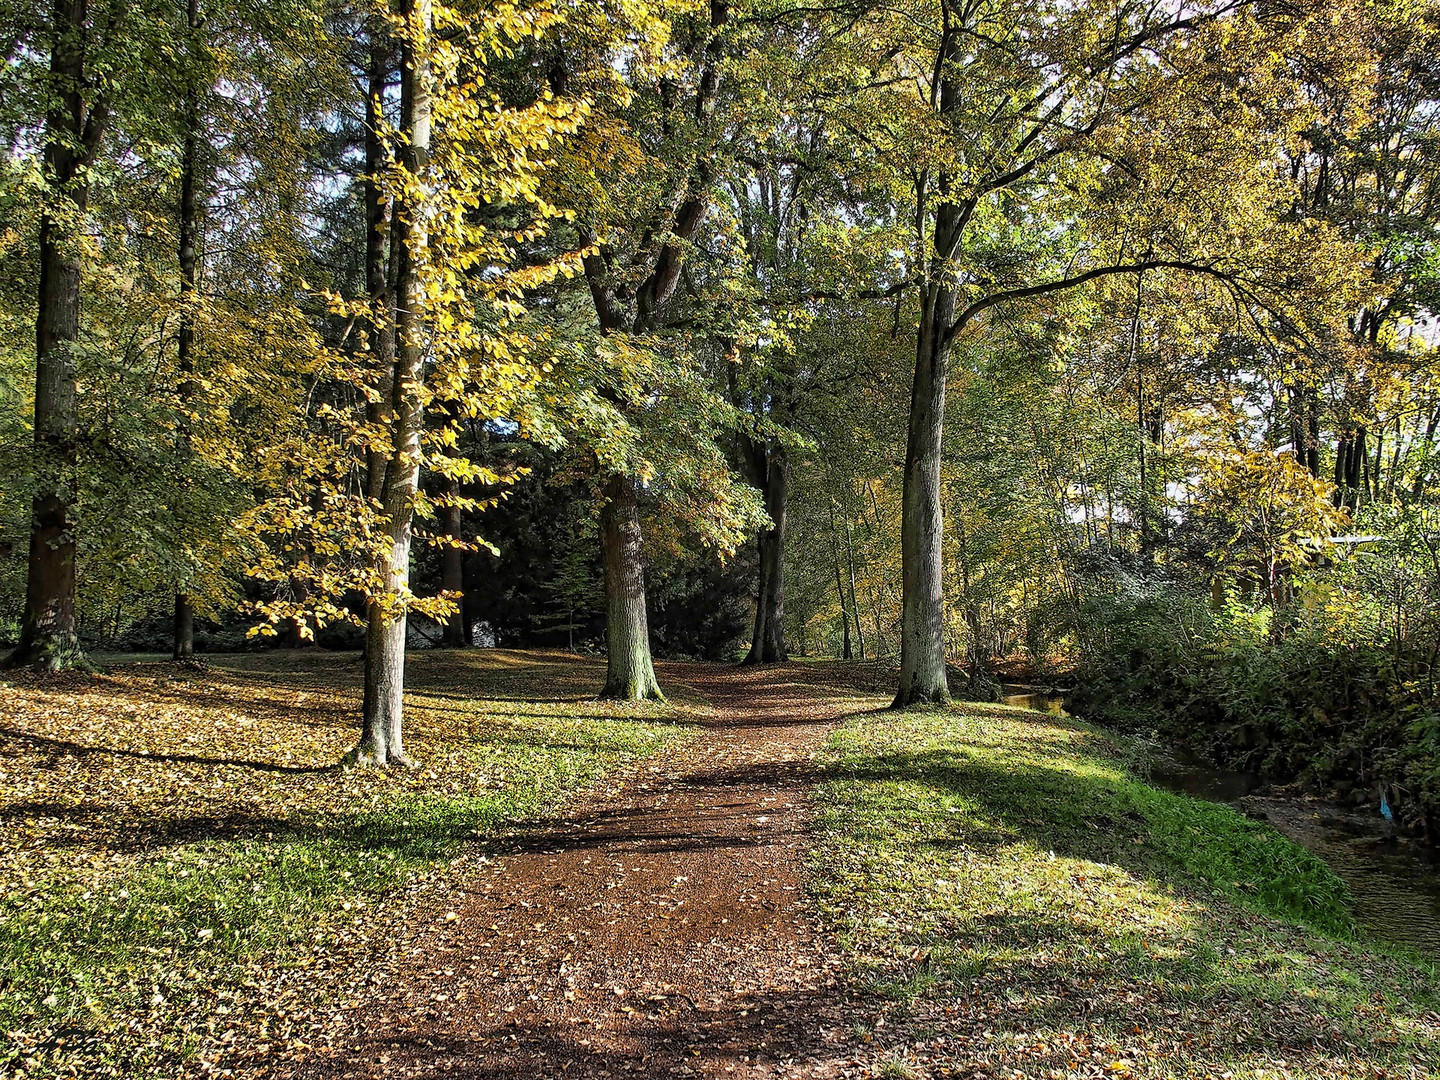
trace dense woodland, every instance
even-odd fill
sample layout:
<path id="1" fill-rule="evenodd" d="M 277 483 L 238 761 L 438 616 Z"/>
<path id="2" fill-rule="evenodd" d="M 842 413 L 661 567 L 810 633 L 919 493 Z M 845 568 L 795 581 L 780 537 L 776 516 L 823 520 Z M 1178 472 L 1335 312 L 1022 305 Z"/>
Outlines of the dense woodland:
<path id="1" fill-rule="evenodd" d="M 1065 684 L 1080 715 L 1177 742 L 1219 761 L 1385 801 L 1409 828 L 1440 828 L 1440 330 L 1440 7 L 1430 0 L 910 0 L 814 4 L 777 0 L 380 0 L 4 0 L 0 104 L 0 626 L 14 667 L 85 668 L 94 649 L 162 648 L 176 658 L 253 646 L 364 648 L 365 695 L 355 761 L 405 764 L 401 694 L 410 647 L 543 646 L 604 652 L 603 697 L 659 698 L 652 655 L 764 663 L 799 656 L 878 661 L 899 706 L 996 697 L 1002 676 Z"/>

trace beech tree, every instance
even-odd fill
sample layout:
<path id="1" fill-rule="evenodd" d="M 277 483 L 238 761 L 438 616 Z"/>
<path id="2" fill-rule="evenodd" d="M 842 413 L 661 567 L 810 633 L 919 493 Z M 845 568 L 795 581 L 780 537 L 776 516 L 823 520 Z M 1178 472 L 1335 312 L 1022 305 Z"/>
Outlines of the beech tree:
<path id="1" fill-rule="evenodd" d="M 909 263 L 918 285 L 919 311 L 904 476 L 903 520 L 904 608 L 897 706 L 949 700 L 944 626 L 942 456 L 945 396 L 954 341 L 1004 315 L 1005 308 L 1116 275 L 1150 272 L 1204 274 L 1234 302 L 1306 322 L 1295 294 L 1324 297 L 1331 272 L 1342 291 L 1347 280 L 1340 239 L 1314 221 L 1288 221 L 1279 147 L 1313 115 L 1284 59 L 1316 20 L 1329 26 L 1328 12 L 1258 11 L 1230 2 L 1180 4 L 1171 9 L 940 0 L 871 11 L 861 48 L 850 55 L 858 83 L 878 86 L 882 107 L 893 116 L 883 139 L 860 139 L 895 170 L 892 190 L 907 184 L 912 200 Z M 1333 51 L 1361 65 L 1364 57 L 1340 38 Z M 1040 218 L 1053 224 L 1040 235 L 1025 225 Z M 1252 167 L 1256 156 L 1273 162 L 1270 171 Z M 1281 252 L 1313 254 L 1300 264 Z"/>
<path id="2" fill-rule="evenodd" d="M 351 590 L 365 597 L 365 680 L 360 741 L 349 760 L 364 765 L 411 764 L 403 742 L 404 662 L 408 613 L 414 611 L 443 618 L 456 612 L 455 596 L 416 596 L 409 581 L 416 522 L 434 517 L 438 504 L 419 485 L 425 468 L 459 484 L 500 488 L 509 478 L 456 453 L 460 420 L 524 422 L 541 365 L 523 319 L 525 294 L 578 269 L 574 258 L 517 266 L 514 249 L 563 213 L 539 191 L 552 139 L 575 132 L 585 115 L 585 104 L 547 92 L 514 106 L 490 93 L 488 66 L 516 44 L 551 33 L 561 17 L 544 5 L 495 11 L 414 0 L 392 15 L 382 7 L 369 23 L 372 47 L 389 31 L 399 50 L 399 118 L 391 125 L 382 101 L 371 98 L 366 156 L 370 168 L 383 158 L 383 171 L 365 178 L 366 274 L 370 296 L 327 295 L 330 311 L 362 335 L 359 363 L 345 340 L 316 356 L 324 379 L 355 388 L 370 405 L 358 413 L 333 404 L 320 411 L 332 434 L 329 442 L 308 436 L 291 451 L 307 458 L 312 490 L 295 489 L 260 508 L 250 521 L 257 535 L 274 538 L 304 535 L 317 557 L 304 568 L 305 586 L 264 604 L 260 633 L 276 634 L 283 623 L 296 622 L 306 636 L 328 622 L 357 619 L 342 601 Z M 268 546 L 250 572 L 285 587 L 297 570 L 281 546 Z M 394 287 L 381 287 L 376 240 L 383 208 L 387 207 Z M 519 226 L 492 225 L 476 215 L 478 208 L 504 202 L 522 216 Z M 371 95 L 385 84 L 384 59 L 372 55 Z M 491 500 L 459 496 L 451 491 L 445 504 L 477 509 Z"/>
<path id="3" fill-rule="evenodd" d="M 34 420 L 35 466 L 25 607 L 19 644 L 5 662 L 10 666 L 32 666 L 52 671 L 87 666 L 75 632 L 76 540 L 71 515 L 75 491 L 77 347 L 83 286 L 83 235 L 93 169 L 111 120 L 115 90 L 99 54 L 109 44 L 125 5 L 109 5 L 94 19 L 87 0 L 55 0 L 45 35 L 50 64 L 37 92 L 43 111 L 45 205 L 39 223 Z"/>

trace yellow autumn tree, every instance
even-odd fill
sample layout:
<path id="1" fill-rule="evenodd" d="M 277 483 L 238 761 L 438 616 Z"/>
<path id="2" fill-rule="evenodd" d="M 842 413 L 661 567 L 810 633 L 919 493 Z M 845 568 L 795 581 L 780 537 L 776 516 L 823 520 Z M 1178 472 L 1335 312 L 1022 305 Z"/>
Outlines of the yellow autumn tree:
<path id="1" fill-rule="evenodd" d="M 494 491 L 511 479 L 457 453 L 459 426 L 466 422 L 513 421 L 544 371 L 532 335 L 519 326 L 526 293 L 578 268 L 578 255 L 520 267 L 513 252 L 564 212 L 539 191 L 554 139 L 574 133 L 586 114 L 585 101 L 541 91 L 523 105 L 502 98 L 489 79 L 490 69 L 524 44 L 554 32 L 564 17 L 547 3 L 497 5 L 406 0 L 398 11 L 378 7 L 372 24 L 392 36 L 401 54 L 399 116 L 391 120 L 384 101 L 371 102 L 372 134 L 383 149 L 383 168 L 369 178 L 388 212 L 382 222 L 395 254 L 393 304 L 381 298 L 324 295 L 331 316 L 347 328 L 323 357 L 324 381 L 356 391 L 317 408 L 320 429 L 278 457 L 288 478 L 306 477 L 251 515 L 250 526 L 270 541 L 250 573 L 277 585 L 276 599 L 262 606 L 261 635 L 289 621 L 306 637 L 331 620 L 360 620 L 342 601 L 348 592 L 365 599 L 365 677 L 361 739 L 349 758 L 359 764 L 410 764 L 402 734 L 406 621 L 411 610 L 442 617 L 455 611 L 453 596 L 416 596 L 410 585 L 411 546 L 437 504 L 420 489 L 422 470 Z M 449 501 L 479 507 L 450 484 Z M 386 333 L 393 334 L 394 350 L 373 348 Z M 348 405 L 357 395 L 370 406 L 362 411 Z"/>

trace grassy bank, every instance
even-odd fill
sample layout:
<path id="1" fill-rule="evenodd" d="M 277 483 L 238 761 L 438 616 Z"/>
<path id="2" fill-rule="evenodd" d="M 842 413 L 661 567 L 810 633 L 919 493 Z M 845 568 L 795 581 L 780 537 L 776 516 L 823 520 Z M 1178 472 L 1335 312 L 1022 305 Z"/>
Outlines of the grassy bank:
<path id="1" fill-rule="evenodd" d="M 1269 828 L 1224 807 L 1156 790 L 1126 773 L 1124 745 L 1097 731 L 1018 708 L 965 705 L 949 710 L 867 714 L 852 721 L 832 742 L 818 796 L 820 843 L 814 862 L 820 900 L 869 990 L 893 1001 L 897 1018 L 874 1034 L 889 1076 L 1084 1077 L 1429 1077 L 1440 1058 L 1440 1000 L 1434 965 L 1379 952 L 1355 941 L 1343 886 L 1323 864 Z"/>
<path id="2" fill-rule="evenodd" d="M 315 1039 L 314 1018 L 328 987 L 341 996 L 412 899 L 427 890 L 452 860 L 506 822 L 543 813 L 564 793 L 686 735 L 693 704 L 620 706 L 589 700 L 602 680 L 599 665 L 579 659 L 486 651 L 412 656 L 407 703 L 407 745 L 421 765 L 412 771 L 340 770 L 333 766 L 355 740 L 360 670 L 356 656 L 313 652 L 221 658 L 210 671 L 192 674 L 162 663 L 120 665 L 104 676 L 41 682 L 12 676 L 0 699 L 0 996 L 0 1075 L 207 1075 L 242 1054 L 263 1054 L 269 1044 Z"/>

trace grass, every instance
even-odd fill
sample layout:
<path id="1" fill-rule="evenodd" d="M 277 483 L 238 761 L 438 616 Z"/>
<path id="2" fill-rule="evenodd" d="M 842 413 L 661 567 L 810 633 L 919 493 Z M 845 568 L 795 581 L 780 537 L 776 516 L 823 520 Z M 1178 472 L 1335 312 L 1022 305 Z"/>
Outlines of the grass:
<path id="1" fill-rule="evenodd" d="M 603 675 L 598 665 L 568 656 L 478 652 L 412 656 L 407 700 L 407 745 L 422 764 L 415 771 L 337 770 L 333 766 L 355 739 L 359 670 L 355 656 L 317 653 L 247 655 L 221 659 L 208 673 L 187 674 L 166 663 L 120 665 L 104 676 L 43 682 L 17 676 L 0 699 L 0 1014 L 0 1074 L 149 1076 L 217 1071 L 243 1043 L 248 1054 L 314 1036 L 297 1020 L 295 974 L 304 970 L 307 997 L 330 985 L 342 997 L 360 962 L 457 856 L 478 851 L 506 823 L 542 815 L 565 793 L 685 736 L 695 701 L 622 706 L 590 700 Z"/>
<path id="2" fill-rule="evenodd" d="M 951 710 L 861 714 L 834 736 L 817 793 L 819 844 L 814 860 L 815 888 L 863 983 L 902 1018 L 886 1028 L 898 1061 L 932 1076 L 1429 1077 L 1440 1058 L 1440 997 L 1433 963 L 1358 942 L 1345 888 L 1325 865 L 1268 827 L 1224 807 L 1155 789 L 1125 772 L 1126 747 L 1102 732 L 1044 714 L 1009 707 L 962 705 Z"/>

